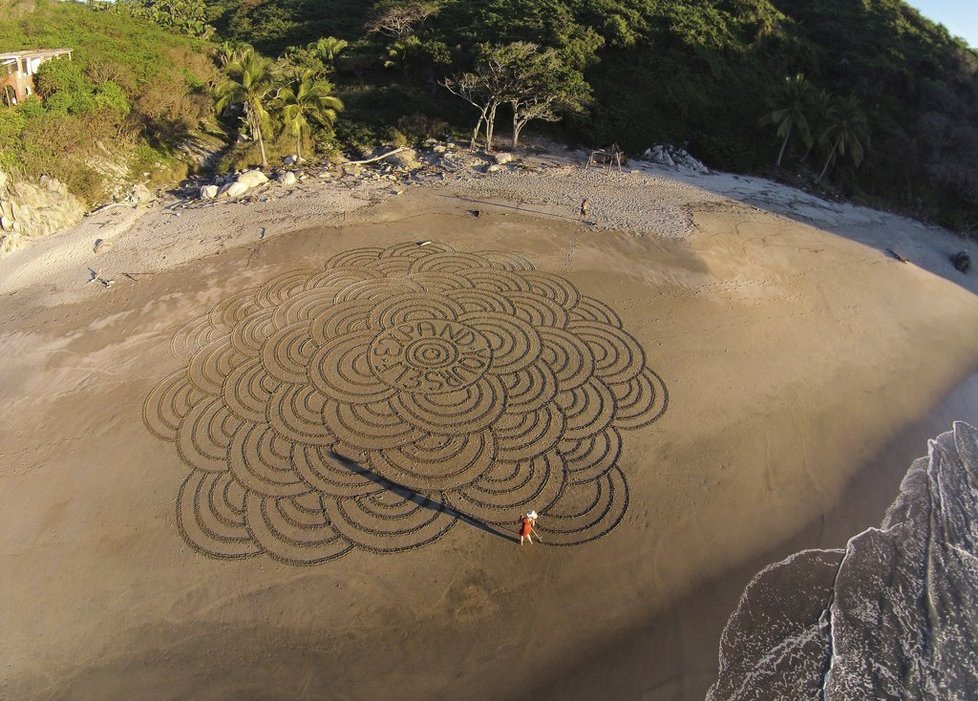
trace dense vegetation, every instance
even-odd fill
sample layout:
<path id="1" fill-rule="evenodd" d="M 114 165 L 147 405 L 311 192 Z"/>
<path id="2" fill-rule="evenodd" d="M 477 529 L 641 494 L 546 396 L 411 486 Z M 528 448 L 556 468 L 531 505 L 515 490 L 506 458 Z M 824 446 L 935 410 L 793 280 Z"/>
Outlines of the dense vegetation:
<path id="1" fill-rule="evenodd" d="M 44 100 L 30 99 L 15 107 L 0 106 L 0 168 L 33 176 L 47 174 L 65 181 L 73 192 L 92 205 L 104 202 L 112 185 L 125 177 L 127 170 L 140 177 L 144 172 L 157 182 L 171 181 L 186 173 L 187 167 L 176 158 L 177 147 L 186 136 L 212 117 L 214 107 L 209 87 L 219 78 L 208 43 L 167 31 L 151 21 L 136 19 L 125 13 L 98 11 L 82 4 L 20 1 L 0 3 L 0 51 L 40 48 L 73 48 L 73 60 L 56 60 L 43 64 L 36 81 L 37 92 Z"/>
<path id="2" fill-rule="evenodd" d="M 765 174 L 931 218 L 964 231 L 978 227 L 978 54 L 899 0 L 166 0 L 128 0 L 100 10 L 39 0 L 35 10 L 0 20 L 0 47 L 74 45 L 88 85 L 83 114 L 115 109 L 99 128 L 136 128 L 144 141 L 165 152 L 195 119 L 207 119 L 216 99 L 225 130 L 247 138 L 229 153 L 224 166 L 303 150 L 325 152 L 442 134 L 448 124 L 484 139 L 487 115 L 500 115 L 496 137 L 510 138 L 515 107 L 517 127 L 554 130 L 563 138 L 593 145 L 617 144 L 634 154 L 659 141 L 683 145 L 714 167 Z M 146 93 L 181 95 L 182 105 L 210 92 L 199 113 L 163 119 Z M 31 134 L 23 124 L 37 117 L 22 114 L 0 119 L 0 157 L 8 159 L 11 140 Z M 230 84 L 242 80 L 247 43 L 263 90 L 258 103 Z M 126 77 L 95 70 L 94 56 L 108 57 Z M 45 163 L 22 149 L 14 156 L 34 173 Z M 222 52 L 210 50 L 207 38 L 228 42 Z M 323 39 L 338 49 L 323 53 Z M 124 95 L 118 95 L 106 82 L 117 83 Z"/>
<path id="3" fill-rule="evenodd" d="M 376 127 L 445 118 L 457 125 L 474 124 L 477 113 L 438 84 L 445 78 L 473 69 L 484 45 L 524 41 L 557 51 L 568 68 L 582 72 L 593 95 L 587 110 L 568 114 L 560 128 L 563 136 L 596 146 L 615 142 L 634 154 L 659 141 L 683 144 L 714 167 L 762 173 L 812 185 L 828 162 L 829 168 L 821 184 L 845 194 L 974 231 L 978 220 L 978 55 L 900 0 L 440 0 L 436 2 L 332 0 L 206 0 L 212 24 L 225 39 L 249 42 L 271 55 L 329 34 L 351 42 L 334 78 L 347 107 L 346 119 Z M 783 106 L 785 78 L 803 73 L 812 99 L 804 107 L 813 139 L 789 139 L 779 169 L 774 166 L 785 139 L 766 117 Z M 378 30 L 376 19 L 391 7 L 428 6 L 424 19 L 402 33 Z M 838 120 L 855 116 L 861 137 L 855 152 L 838 148 Z"/>

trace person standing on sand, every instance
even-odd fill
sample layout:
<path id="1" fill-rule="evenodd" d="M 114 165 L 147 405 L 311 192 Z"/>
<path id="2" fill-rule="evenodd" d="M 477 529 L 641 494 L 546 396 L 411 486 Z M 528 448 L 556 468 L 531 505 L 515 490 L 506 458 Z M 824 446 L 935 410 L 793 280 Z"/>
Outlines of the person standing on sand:
<path id="1" fill-rule="evenodd" d="M 542 543 L 542 539 L 534 528 L 535 523 L 538 516 L 535 511 L 531 510 L 521 517 L 519 522 L 520 530 L 520 545 L 523 546 L 524 539 L 528 540 L 532 545 L 532 535 L 536 535 Z"/>

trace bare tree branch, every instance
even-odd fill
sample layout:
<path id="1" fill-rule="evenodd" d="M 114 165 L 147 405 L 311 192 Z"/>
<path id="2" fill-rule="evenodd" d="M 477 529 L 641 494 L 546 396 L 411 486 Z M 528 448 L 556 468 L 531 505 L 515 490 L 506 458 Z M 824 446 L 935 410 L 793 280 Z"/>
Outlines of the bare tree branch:
<path id="1" fill-rule="evenodd" d="M 437 5 L 427 2 L 411 2 L 406 4 L 393 5 L 382 8 L 364 27 L 371 33 L 379 33 L 397 39 L 402 39 L 413 33 L 420 24 L 438 11 Z"/>

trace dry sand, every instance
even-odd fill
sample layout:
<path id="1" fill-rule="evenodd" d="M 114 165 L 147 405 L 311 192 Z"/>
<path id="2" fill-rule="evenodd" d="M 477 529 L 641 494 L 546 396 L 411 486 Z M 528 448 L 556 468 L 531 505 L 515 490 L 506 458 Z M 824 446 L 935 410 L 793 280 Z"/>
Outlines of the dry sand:
<path id="1" fill-rule="evenodd" d="M 347 190 L 318 182 L 267 203 L 182 209 L 109 210 L 0 262 L 0 342 L 5 361 L 0 382 L 0 697 L 13 699 L 438 698 L 702 698 L 715 676 L 719 635 L 747 580 L 763 565 L 804 547 L 841 547 L 850 535 L 880 520 L 912 458 L 924 452 L 923 437 L 947 428 L 951 418 L 978 420 L 974 383 L 953 394 L 978 368 L 978 304 L 973 276 L 960 276 L 945 254 L 974 246 L 896 216 L 823 203 L 771 183 L 725 175 L 680 178 L 661 170 L 582 172 L 559 162 L 540 172 L 461 177 L 387 198 L 381 185 Z M 296 567 L 265 556 L 229 561 L 198 554 L 179 533 L 175 503 L 188 470 L 171 445 L 150 435 L 141 418 L 145 398 L 161 379 L 182 366 L 168 346 L 176 329 L 230 295 L 292 269 L 313 268 L 345 250 L 432 239 L 462 251 L 509 250 L 613 308 L 669 389 L 669 407 L 656 423 L 625 433 L 618 464 L 629 485 L 628 514 L 610 534 L 576 547 L 524 547 L 463 523 L 426 546 L 393 555 L 357 550 L 323 564 Z M 95 238 L 112 238 L 113 248 L 100 256 L 90 253 Z M 590 222 L 578 221 L 577 203 L 591 199 Z M 89 267 L 116 284 L 86 283 Z M 889 246 L 915 262 L 902 264 L 883 251 Z"/>

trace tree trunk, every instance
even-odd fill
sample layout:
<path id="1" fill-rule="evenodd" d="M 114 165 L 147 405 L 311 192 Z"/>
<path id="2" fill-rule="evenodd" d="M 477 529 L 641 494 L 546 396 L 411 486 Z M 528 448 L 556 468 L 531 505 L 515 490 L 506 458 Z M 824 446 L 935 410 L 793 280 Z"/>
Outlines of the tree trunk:
<path id="1" fill-rule="evenodd" d="M 263 168 L 267 168 L 267 161 L 261 128 L 258 118 L 253 109 L 251 109 L 249 104 L 247 108 L 248 112 L 248 118 L 251 126 L 252 138 L 258 141 L 260 149 L 262 165 Z"/>
<path id="2" fill-rule="evenodd" d="M 786 134 L 776 162 L 776 166 L 780 167 L 782 163 L 783 156 L 785 152 L 793 127 L 793 125 L 789 125 L 789 128 Z"/>
<path id="3" fill-rule="evenodd" d="M 527 116 L 522 119 L 514 119 L 513 128 L 513 144 L 514 150 L 518 145 L 520 136 L 523 130 L 530 120 Z"/>
<path id="4" fill-rule="evenodd" d="M 518 106 L 515 102 L 511 102 L 513 114 L 512 146 L 514 150 L 518 147 L 518 144 L 521 127 L 519 120 L 519 113 Z"/>
<path id="5" fill-rule="evenodd" d="M 260 124 L 257 128 L 258 139 L 260 150 L 261 156 L 261 160 L 263 169 L 268 167 L 266 153 L 262 134 Z"/>
<path id="6" fill-rule="evenodd" d="M 482 110 L 476 126 L 474 128 L 470 142 L 470 149 L 474 149 L 477 144 L 479 131 L 481 130 L 485 116 L 485 110 Z"/>
<path id="7" fill-rule="evenodd" d="M 839 144 L 839 140 L 837 139 L 830 152 L 827 158 L 824 166 L 820 174 L 816 180 L 816 183 L 820 183 L 826 174 L 835 154 L 837 148 Z"/>
<path id="8" fill-rule="evenodd" d="M 296 163 L 300 165 L 302 161 L 301 152 L 301 146 L 302 134 L 301 129 L 297 132 L 296 151 Z"/>
<path id="9" fill-rule="evenodd" d="M 487 143 L 486 148 L 487 153 L 493 153 L 493 137 L 496 114 L 499 104 L 498 102 L 493 102 L 488 111 L 486 122 L 486 139 Z"/>

